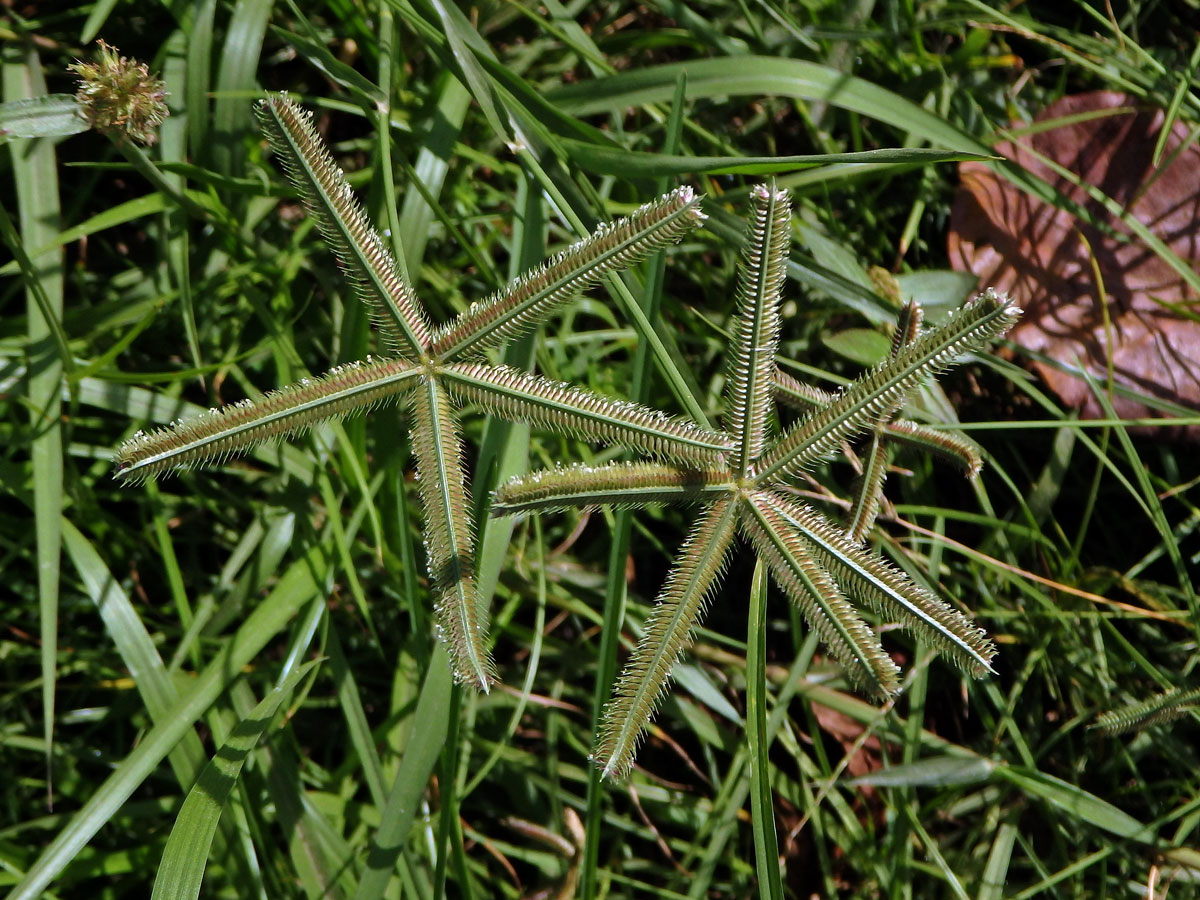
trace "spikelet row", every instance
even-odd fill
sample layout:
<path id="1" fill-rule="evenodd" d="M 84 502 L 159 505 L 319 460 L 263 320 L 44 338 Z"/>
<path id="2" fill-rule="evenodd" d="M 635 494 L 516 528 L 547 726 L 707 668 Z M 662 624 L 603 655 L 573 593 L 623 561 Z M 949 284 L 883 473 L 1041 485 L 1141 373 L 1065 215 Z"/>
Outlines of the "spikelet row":
<path id="1" fill-rule="evenodd" d="M 658 456 L 700 466 L 722 462 L 731 444 L 727 435 L 705 429 L 684 420 L 671 418 L 662 412 L 633 402 L 608 398 L 578 387 L 507 367 L 478 364 L 449 364 L 439 370 L 458 399 L 476 403 L 490 413 L 509 420 L 523 422 L 588 441 L 601 441 L 637 449 Z"/>
<path id="2" fill-rule="evenodd" d="M 1005 298 L 990 290 L 957 311 L 941 326 L 923 335 L 893 358 L 885 360 L 873 370 L 842 389 L 828 405 L 813 410 L 796 424 L 764 455 L 756 471 L 773 479 L 796 474 L 833 453 L 843 441 L 870 427 L 927 378 L 945 370 L 961 355 L 985 345 L 1012 326 L 1021 312 Z"/>
<path id="3" fill-rule="evenodd" d="M 855 483 L 854 498 L 847 519 L 846 533 L 849 540 L 860 544 L 866 537 L 877 517 L 882 500 L 882 494 L 889 463 L 890 453 L 886 442 L 876 432 L 862 460 L 862 471 Z"/>
<path id="4" fill-rule="evenodd" d="M 369 356 L 366 362 L 341 365 L 318 377 L 308 378 L 255 400 L 243 400 L 147 433 L 140 431 L 127 440 L 117 452 L 114 476 L 128 483 L 139 482 L 150 476 L 168 470 L 219 463 L 264 441 L 289 436 L 329 418 L 366 411 L 415 385 L 416 370 L 410 363 L 396 358 L 372 360 Z"/>
<path id="5" fill-rule="evenodd" d="M 878 637 L 843 595 L 835 580 L 819 563 L 811 545 L 765 497 L 756 496 L 743 501 L 749 512 L 741 518 L 742 528 L 758 553 L 766 562 L 774 580 L 800 611 L 809 625 L 820 637 L 824 645 L 842 665 L 853 683 L 877 697 L 888 698 L 899 690 L 899 668 L 884 649 Z"/>
<path id="6" fill-rule="evenodd" d="M 835 394 L 807 384 L 801 381 L 783 370 L 777 370 L 775 374 L 775 396 L 777 400 L 795 409 L 806 410 L 828 404 L 835 398 Z"/>
<path id="7" fill-rule="evenodd" d="M 666 688 L 670 672 L 691 640 L 693 630 L 703 615 L 708 600 L 726 565 L 735 530 L 737 500 L 727 499 L 713 504 L 692 528 L 662 591 L 644 627 L 643 633 L 606 706 L 594 756 L 606 778 L 622 778 L 628 774 L 641 739 Z"/>
<path id="8" fill-rule="evenodd" d="M 412 448 L 417 466 L 418 490 L 424 513 L 424 539 L 439 634 L 447 648 L 456 680 L 486 692 L 497 677 L 486 649 L 487 613 L 478 595 L 474 570 L 474 541 L 468 490 L 465 480 L 462 443 L 446 391 L 433 379 L 424 379 L 419 389 L 411 394 Z"/>
<path id="9" fill-rule="evenodd" d="M 982 471 L 983 461 L 979 446 L 973 441 L 960 433 L 943 431 L 925 426 L 906 420 L 898 420 L 887 425 L 885 430 L 889 438 L 922 451 L 943 457 L 961 466 L 968 478 L 974 478 Z"/>
<path id="10" fill-rule="evenodd" d="M 595 284 L 608 273 L 631 267 L 654 251 L 675 243 L 704 220 L 697 197 L 690 187 L 681 187 L 641 207 L 628 217 L 601 226 L 593 233 L 553 256 L 543 264 L 526 272 L 496 294 L 471 306 L 439 331 L 430 351 L 435 359 L 449 360 L 480 352 L 526 332 L 562 303 Z"/>
<path id="11" fill-rule="evenodd" d="M 795 531 L 802 533 L 814 557 L 828 570 L 850 599 L 866 604 L 884 616 L 916 630 L 919 635 L 947 654 L 957 666 L 975 678 L 992 671 L 990 663 L 996 652 L 995 646 L 982 629 L 960 612 L 911 580 L 907 575 L 849 538 L 823 515 L 811 507 L 771 493 L 765 499 Z"/>
<path id="12" fill-rule="evenodd" d="M 1117 735 L 1133 730 L 1139 730 L 1185 717 L 1200 704 L 1200 689 L 1176 688 L 1122 708 L 1111 710 L 1100 715 L 1090 727 L 1111 735 Z"/>
<path id="13" fill-rule="evenodd" d="M 733 468 L 744 475 L 764 446 L 767 424 L 774 402 L 775 359 L 780 327 L 780 303 L 790 245 L 791 208 L 787 192 L 759 185 L 751 191 L 751 217 L 736 286 L 738 316 L 731 349 L 727 393 L 730 403 L 728 431 L 739 439 Z"/>
<path id="14" fill-rule="evenodd" d="M 431 329 L 410 285 L 402 278 L 397 263 L 360 206 L 342 171 L 315 132 L 311 114 L 283 94 L 264 99 L 256 107 L 256 113 L 272 148 L 336 256 L 345 275 L 366 302 L 371 315 L 395 349 L 416 358 L 431 341 Z"/>
<path id="15" fill-rule="evenodd" d="M 533 511 L 558 511 L 604 505 L 619 508 L 627 508 L 651 503 L 694 502 L 712 498 L 733 489 L 730 473 L 725 469 L 690 470 L 664 464 L 624 462 L 597 467 L 575 464 L 516 476 L 494 492 L 490 514 L 497 516 Z"/>

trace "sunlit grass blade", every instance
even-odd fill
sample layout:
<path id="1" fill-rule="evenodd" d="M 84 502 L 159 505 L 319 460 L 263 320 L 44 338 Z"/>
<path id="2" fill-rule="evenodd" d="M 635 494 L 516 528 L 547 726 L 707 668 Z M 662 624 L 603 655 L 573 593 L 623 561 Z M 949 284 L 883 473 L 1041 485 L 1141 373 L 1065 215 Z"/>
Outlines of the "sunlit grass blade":
<path id="1" fill-rule="evenodd" d="M 1020 312 L 1005 297 L 989 290 L 954 313 L 944 324 L 920 337 L 917 341 L 843 389 L 828 405 L 815 409 L 791 428 L 763 457 L 756 470 L 761 477 L 785 477 L 796 474 L 836 450 L 840 443 L 867 428 L 889 411 L 924 380 L 944 370 L 963 354 L 982 347 L 1012 326 Z"/>
<path id="2" fill-rule="evenodd" d="M 419 370 L 403 360 L 391 358 L 342 365 L 317 378 L 306 379 L 256 400 L 244 400 L 148 433 L 138 433 L 125 442 L 117 452 L 115 478 L 133 483 L 166 470 L 217 463 L 261 442 L 290 435 L 332 417 L 364 412 L 415 386 Z"/>
<path id="3" fill-rule="evenodd" d="M 1116 735 L 1183 718 L 1200 706 L 1200 688 L 1185 689 L 1180 688 L 1153 696 L 1137 703 L 1107 711 L 1099 716 L 1090 727 L 1111 735 Z"/>
<path id="4" fill-rule="evenodd" d="M 723 569 L 730 545 L 736 533 L 737 502 L 731 499 L 715 502 L 695 524 L 644 627 L 643 634 L 616 685 L 605 711 L 594 756 L 605 778 L 624 778 L 630 770 L 642 735 L 666 686 L 671 670 L 689 641 L 692 630 L 703 613 L 706 600 Z"/>
<path id="5" fill-rule="evenodd" d="M 754 569 L 749 598 L 746 668 L 746 730 L 751 780 L 751 796 L 752 824 L 759 895 L 767 900 L 783 900 L 784 896 L 781 879 L 778 842 L 775 824 L 775 811 L 769 755 L 770 741 L 767 724 L 767 681 L 766 677 L 767 627 L 767 567 L 764 559 L 760 557 Z"/>
<path id="6" fill-rule="evenodd" d="M 258 603 L 237 632 L 224 640 L 216 657 L 188 686 L 188 690 L 154 727 L 149 730 L 42 851 L 10 893 L 7 900 L 33 900 L 44 897 L 46 888 L 114 816 L 125 802 L 190 730 L 198 718 L 221 696 L 234 678 L 251 662 L 305 604 L 328 591 L 328 586 L 313 580 L 322 567 L 320 550 L 315 548 L 286 571 L 268 596 Z"/>
<path id="7" fill-rule="evenodd" d="M 996 652 L 995 646 L 982 630 L 962 613 L 913 582 L 903 573 L 850 539 L 818 512 L 810 507 L 775 495 L 769 502 L 791 527 L 800 531 L 816 550 L 818 556 L 850 598 L 869 605 L 915 630 L 916 634 L 947 653 L 960 668 L 977 678 L 991 671 L 991 660 Z"/>
<path id="8" fill-rule="evenodd" d="M 316 133 L 311 115 L 283 95 L 267 97 L 256 105 L 256 112 L 271 145 L 335 253 L 344 271 L 395 348 L 415 358 L 421 355 L 429 343 L 432 330 L 411 287 L 401 276 L 396 261 L 356 200 L 342 172 Z"/>
<path id="9" fill-rule="evenodd" d="M 448 650 L 456 679 L 486 692 L 497 678 L 485 647 L 487 614 L 478 597 L 474 574 L 474 543 L 461 440 L 445 390 L 434 379 L 426 379 L 412 396 L 412 446 L 417 465 L 419 491 L 425 513 L 425 547 L 439 630 Z"/>
<path id="10" fill-rule="evenodd" d="M 525 273 L 493 296 L 472 306 L 438 332 L 430 350 L 436 359 L 447 360 L 478 353 L 523 333 L 541 321 L 559 305 L 596 283 L 608 273 L 631 267 L 653 252 L 674 243 L 704 220 L 699 199 L 689 187 L 681 187 L 638 209 L 630 216 L 605 225 L 537 267 Z"/>
<path id="11" fill-rule="evenodd" d="M 672 419 L 661 412 L 632 402 L 607 398 L 576 386 L 550 381 L 537 375 L 505 367 L 467 364 L 449 364 L 441 367 L 440 373 L 456 396 L 480 405 L 491 414 L 549 429 L 557 433 L 634 448 L 655 455 L 701 466 L 721 461 L 731 443 L 725 435 L 702 428 L 683 419 Z"/>
<path id="12" fill-rule="evenodd" d="M 256 746 L 283 702 L 299 682 L 320 660 L 314 660 L 297 667 L 256 706 L 250 715 L 241 720 L 201 773 L 185 799 L 166 842 L 150 900 L 194 900 L 199 894 L 205 867 L 223 808 L 236 785 L 247 757 Z"/>
<path id="13" fill-rule="evenodd" d="M 788 192 L 760 185 L 751 191 L 751 215 L 746 242 L 739 267 L 736 291 L 738 318 L 729 360 L 727 395 L 730 399 L 728 431 L 739 439 L 732 468 L 743 477 L 763 449 L 768 419 L 773 411 L 775 359 L 780 323 L 780 298 L 785 279 L 790 237 L 791 210 Z"/>
<path id="14" fill-rule="evenodd" d="M 760 556 L 765 559 L 776 582 L 802 613 L 809 625 L 820 637 L 826 647 L 845 668 L 852 682 L 880 698 L 891 697 L 899 688 L 899 669 L 883 648 L 879 638 L 849 603 L 831 576 L 818 562 L 810 544 L 781 512 L 769 496 L 760 494 L 741 501 L 745 511 L 741 519 L 744 530 Z"/>
<path id="15" fill-rule="evenodd" d="M 21 348 L 29 364 L 28 382 L 24 389 L 30 432 L 29 449 L 34 512 L 33 530 L 36 543 L 36 557 L 43 737 L 46 769 L 50 774 L 53 746 L 59 641 L 60 567 L 62 545 L 61 518 L 64 505 L 64 448 L 62 406 L 63 373 L 71 358 L 62 356 L 65 272 L 63 251 L 54 245 L 62 217 L 55 143 L 49 138 L 17 141 L 11 144 L 11 170 L 15 185 L 21 256 L 26 252 L 39 254 L 28 261 L 25 311 L 27 340 Z M 47 93 L 41 60 L 32 44 L 14 43 L 5 52 L 3 68 L 3 98 L 9 101 L 41 97 Z M 53 778 L 47 778 L 48 790 L 52 790 Z M 53 249 L 38 253 L 45 246 Z"/>
<path id="16" fill-rule="evenodd" d="M 491 508 L 492 515 L 501 516 L 527 512 L 541 512 L 600 506 L 627 508 L 654 503 L 677 503 L 711 501 L 735 488 L 729 472 L 723 469 L 691 470 L 663 464 L 620 462 L 594 468 L 580 464 L 535 472 L 513 478 L 494 492 Z"/>

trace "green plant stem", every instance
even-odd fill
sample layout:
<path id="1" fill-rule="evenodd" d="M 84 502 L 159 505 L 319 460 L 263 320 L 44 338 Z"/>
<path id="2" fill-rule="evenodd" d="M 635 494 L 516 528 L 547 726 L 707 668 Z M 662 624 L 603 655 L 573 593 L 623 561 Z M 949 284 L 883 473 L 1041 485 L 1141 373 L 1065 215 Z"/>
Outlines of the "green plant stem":
<path id="1" fill-rule="evenodd" d="M 766 617 L 767 577 L 766 567 L 760 557 L 755 567 L 749 601 L 747 648 L 746 691 L 747 698 L 746 731 L 749 748 L 752 820 L 759 895 L 770 900 L 782 900 L 783 895 L 768 754 L 770 742 L 767 727 L 767 696 L 765 668 L 767 621 Z"/>

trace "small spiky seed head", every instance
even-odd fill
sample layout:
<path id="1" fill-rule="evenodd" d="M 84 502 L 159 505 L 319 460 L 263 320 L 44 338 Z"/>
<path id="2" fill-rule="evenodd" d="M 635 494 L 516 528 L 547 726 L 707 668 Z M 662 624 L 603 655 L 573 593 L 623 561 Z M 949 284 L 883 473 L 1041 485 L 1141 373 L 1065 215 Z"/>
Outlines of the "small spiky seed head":
<path id="1" fill-rule="evenodd" d="M 168 93 L 164 82 L 152 76 L 146 64 L 120 55 L 117 49 L 100 40 L 95 62 L 77 61 L 67 69 L 80 75 L 76 98 L 90 127 L 120 140 L 127 138 L 151 146 L 157 140 L 157 130 L 169 113 L 166 101 Z"/>

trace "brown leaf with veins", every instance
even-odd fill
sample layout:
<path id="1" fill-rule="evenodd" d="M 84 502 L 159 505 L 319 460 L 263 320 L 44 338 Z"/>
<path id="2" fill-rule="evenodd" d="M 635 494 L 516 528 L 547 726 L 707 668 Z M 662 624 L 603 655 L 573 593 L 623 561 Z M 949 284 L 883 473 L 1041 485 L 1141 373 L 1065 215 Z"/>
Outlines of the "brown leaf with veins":
<path id="1" fill-rule="evenodd" d="M 1153 165 L 1154 148 L 1164 122 L 1163 111 L 1137 107 L 1135 98 L 1115 92 L 1095 92 L 1061 98 L 1036 117 L 1038 124 L 1066 117 L 1086 116 L 994 147 L 996 151 L 1048 183 L 1086 213 L 1091 222 L 1032 197 L 978 162 L 960 163 L 961 186 L 954 205 L 948 242 L 952 267 L 978 275 L 980 282 L 1010 293 L 1026 313 L 1009 335 L 1017 344 L 1071 366 L 1081 362 L 1100 387 L 1106 386 L 1110 352 L 1114 383 L 1141 394 L 1200 409 L 1200 323 L 1186 315 L 1200 316 L 1197 294 L 1167 262 L 1144 244 L 1081 187 L 1059 175 L 1039 157 L 1051 159 L 1128 210 L 1195 271 L 1200 254 L 1200 148 L 1185 144 L 1189 128 L 1177 121 L 1167 139 L 1158 168 Z M 1102 407 L 1084 379 L 1044 364 L 1033 365 L 1066 406 L 1078 408 L 1086 419 L 1103 417 Z M 1129 419 L 1163 414 L 1115 391 L 1110 397 L 1117 414 Z M 1173 433 L 1200 441 L 1200 428 L 1190 427 Z M 1107 295 L 1107 320 L 1097 298 Z"/>

